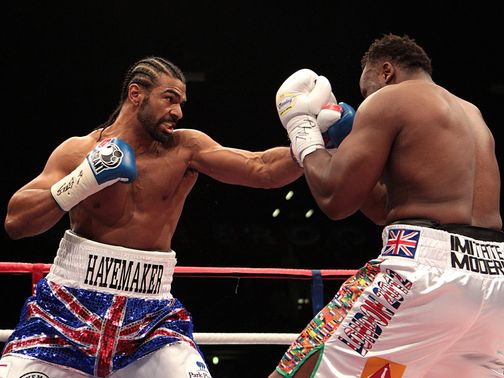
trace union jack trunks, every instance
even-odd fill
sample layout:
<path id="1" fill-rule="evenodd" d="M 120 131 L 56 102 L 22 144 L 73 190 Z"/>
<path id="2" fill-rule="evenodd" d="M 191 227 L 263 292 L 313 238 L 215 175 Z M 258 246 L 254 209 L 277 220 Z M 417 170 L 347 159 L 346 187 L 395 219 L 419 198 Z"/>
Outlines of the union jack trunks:
<path id="1" fill-rule="evenodd" d="M 70 231 L 66 231 L 49 274 L 37 284 L 35 294 L 26 301 L 21 314 L 20 321 L 5 346 L 2 357 L 12 355 L 28 357 L 67 367 L 96 377 L 105 377 L 164 346 L 175 343 L 186 343 L 202 354 L 193 339 L 193 325 L 191 316 L 178 300 L 172 297 L 170 290 L 176 261 L 175 252 L 160 252 L 140 251 L 98 243 L 80 237 Z"/>
<path id="2" fill-rule="evenodd" d="M 504 306 L 504 242 L 496 240 L 481 240 L 450 232 L 408 224 L 394 224 L 384 228 L 381 253 L 377 259 L 370 260 L 356 274 L 345 281 L 332 300 L 315 316 L 288 349 L 275 369 L 284 377 L 292 377 L 311 356 L 319 352 L 312 377 L 411 378 L 421 377 L 444 378 L 456 374 L 460 377 L 504 377 Z"/>

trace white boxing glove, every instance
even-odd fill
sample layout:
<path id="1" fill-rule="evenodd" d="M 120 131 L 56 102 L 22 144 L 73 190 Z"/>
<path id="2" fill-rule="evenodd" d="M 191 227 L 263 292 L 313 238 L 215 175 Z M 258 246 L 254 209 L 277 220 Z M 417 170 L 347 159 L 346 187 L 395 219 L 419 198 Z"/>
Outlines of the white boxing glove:
<path id="1" fill-rule="evenodd" d="M 287 131 L 290 140 L 293 156 L 300 166 L 303 166 L 303 161 L 306 155 L 320 148 L 324 149 L 324 142 L 317 123 L 316 117 L 323 105 L 329 103 L 331 99 L 331 86 L 327 78 L 318 75 L 310 69 L 301 69 L 296 72 L 286 79 L 277 91 L 276 98 L 276 103 L 277 111 L 283 126 Z"/>

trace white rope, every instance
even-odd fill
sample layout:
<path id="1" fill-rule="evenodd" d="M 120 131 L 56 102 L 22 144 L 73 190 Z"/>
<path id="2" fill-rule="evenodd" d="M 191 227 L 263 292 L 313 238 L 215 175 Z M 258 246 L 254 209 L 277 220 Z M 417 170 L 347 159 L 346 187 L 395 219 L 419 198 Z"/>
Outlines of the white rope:
<path id="1" fill-rule="evenodd" d="M 289 345 L 297 338 L 298 334 L 292 333 L 194 333 L 195 341 L 199 344 L 213 345 L 218 344 L 226 345 L 229 344 L 265 344 L 269 345 L 276 344 Z"/>
<path id="2" fill-rule="evenodd" d="M 298 334 L 294 333 L 193 333 L 195 340 L 198 344 L 205 345 L 216 345 L 239 344 L 258 344 L 271 345 L 275 344 L 282 345 L 289 345 L 295 340 Z M 7 329 L 0 329 L 0 342 L 6 342 L 13 330 Z"/>

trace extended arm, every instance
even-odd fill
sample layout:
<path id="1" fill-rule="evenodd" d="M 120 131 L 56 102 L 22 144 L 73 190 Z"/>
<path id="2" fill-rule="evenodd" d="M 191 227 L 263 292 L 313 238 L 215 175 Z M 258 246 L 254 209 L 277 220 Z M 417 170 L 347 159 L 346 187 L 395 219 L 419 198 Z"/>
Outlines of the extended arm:
<path id="1" fill-rule="evenodd" d="M 293 160 L 288 147 L 276 147 L 260 152 L 253 152 L 235 148 L 223 147 L 205 134 L 197 131 L 193 131 L 195 150 L 190 165 L 194 169 L 224 183 L 260 188 L 276 188 L 284 186 L 294 181 L 302 175 L 303 171 Z"/>

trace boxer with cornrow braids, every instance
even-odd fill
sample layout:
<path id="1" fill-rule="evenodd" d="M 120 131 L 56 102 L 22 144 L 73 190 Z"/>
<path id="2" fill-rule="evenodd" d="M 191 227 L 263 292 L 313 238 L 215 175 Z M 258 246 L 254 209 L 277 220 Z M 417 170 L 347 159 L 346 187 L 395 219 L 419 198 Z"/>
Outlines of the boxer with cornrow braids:
<path id="1" fill-rule="evenodd" d="M 269 189 L 282 187 L 299 178 L 304 172 L 292 158 L 289 147 L 281 146 L 255 152 L 223 146 L 200 130 L 177 127 L 183 116 L 182 107 L 186 100 L 186 83 L 182 71 L 172 63 L 160 57 L 148 57 L 135 63 L 125 77 L 119 104 L 107 122 L 88 134 L 67 139 L 52 152 L 40 174 L 17 191 L 9 201 L 4 227 L 12 239 L 36 237 L 49 229 L 69 213 L 70 226 L 63 236 L 49 274 L 38 283 L 35 295 L 27 300 L 21 319 L 5 346 L 1 360 L 1 366 L 10 366 L 5 378 L 21 377 L 36 372 L 52 378 L 84 377 L 211 377 L 204 357 L 194 340 L 192 315 L 170 292 L 177 255 L 172 248 L 172 240 L 186 200 L 201 173 L 231 185 Z"/>
<path id="2" fill-rule="evenodd" d="M 171 62 L 163 58 L 152 56 L 140 60 L 131 66 L 127 73 L 123 82 L 119 104 L 114 111 L 109 117 L 107 121 L 97 127 L 96 129 L 103 129 L 111 125 L 115 121 L 128 94 L 128 88 L 130 84 L 135 83 L 141 85 L 148 90 L 154 85 L 161 74 L 164 74 L 172 76 L 185 84 L 186 82 L 185 76 L 179 68 Z"/>

